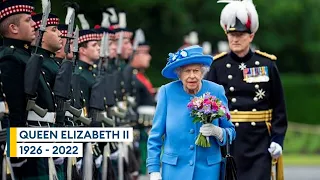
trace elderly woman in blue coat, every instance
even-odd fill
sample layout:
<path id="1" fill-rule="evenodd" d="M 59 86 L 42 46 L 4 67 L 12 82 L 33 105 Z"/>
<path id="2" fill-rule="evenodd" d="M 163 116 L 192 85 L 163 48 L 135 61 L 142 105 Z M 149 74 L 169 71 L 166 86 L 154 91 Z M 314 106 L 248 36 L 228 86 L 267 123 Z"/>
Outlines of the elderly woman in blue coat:
<path id="1" fill-rule="evenodd" d="M 227 108 L 227 100 L 223 86 L 203 79 L 211 64 L 214 57 L 208 55 L 204 55 L 201 46 L 191 46 L 181 50 L 174 54 L 169 54 L 168 63 L 162 71 L 163 76 L 170 79 L 179 79 L 160 87 L 158 94 L 158 102 L 153 121 L 153 125 L 149 135 L 148 144 L 148 151 L 147 166 L 151 180 L 218 180 L 220 171 L 220 163 L 222 159 L 220 147 L 226 144 L 226 138 L 228 135 L 230 143 L 235 137 L 235 130 L 233 124 L 225 117 L 214 120 L 211 124 L 193 123 L 187 105 L 193 96 L 200 96 L 207 92 L 221 100 Z M 211 143 L 211 147 L 203 147 L 195 145 L 195 141 L 199 133 L 207 137 Z"/>

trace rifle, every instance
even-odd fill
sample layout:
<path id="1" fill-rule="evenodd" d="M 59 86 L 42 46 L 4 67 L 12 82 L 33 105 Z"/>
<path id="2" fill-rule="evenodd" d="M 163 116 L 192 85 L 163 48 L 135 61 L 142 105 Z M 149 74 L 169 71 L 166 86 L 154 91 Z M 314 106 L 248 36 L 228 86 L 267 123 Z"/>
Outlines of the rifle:
<path id="1" fill-rule="evenodd" d="M 27 95 L 28 102 L 27 103 L 26 110 L 29 111 L 33 111 L 38 115 L 43 118 L 46 114 L 48 110 L 49 109 L 44 109 L 37 105 L 36 104 L 37 93 L 38 84 L 40 79 L 41 65 L 42 67 L 43 57 L 44 56 L 37 54 L 38 49 L 41 45 L 42 38 L 45 31 L 48 17 L 51 10 L 51 5 L 49 0 L 48 3 L 43 14 L 41 24 L 40 26 L 38 35 L 36 39 L 35 47 L 36 47 L 34 52 L 31 56 L 26 65 L 26 67 L 24 75 L 24 90 Z"/>
<path id="2" fill-rule="evenodd" d="M 71 106 L 71 100 L 69 99 L 69 95 L 71 87 L 72 71 L 72 63 L 68 60 L 67 60 L 65 56 L 64 62 L 61 66 L 59 71 L 56 77 L 54 88 L 54 93 L 56 94 L 58 111 L 61 116 L 56 117 L 59 118 L 64 118 L 59 120 L 61 122 L 64 120 L 65 114 L 67 111 L 71 113 L 74 117 L 75 116 L 79 117 L 81 114 L 81 110 L 79 110 Z M 68 12 L 68 14 L 71 13 L 71 14 L 68 26 L 67 40 L 64 48 L 64 52 L 67 54 L 70 53 L 70 46 L 71 40 L 75 38 L 72 36 L 74 23 L 75 13 L 74 9 L 71 8 L 71 12 Z M 76 44 L 78 39 L 74 39 Z"/>
<path id="3" fill-rule="evenodd" d="M 105 108 L 104 104 L 105 94 L 105 88 L 106 88 L 104 80 L 105 76 L 101 74 L 102 68 L 102 62 L 105 57 L 105 49 L 107 49 L 106 38 L 108 38 L 108 37 L 104 31 L 103 36 L 101 42 L 100 54 L 100 58 L 98 68 L 99 71 L 96 83 L 93 85 L 91 93 L 90 102 L 90 113 L 93 118 L 93 120 L 98 122 L 102 122 L 111 126 L 113 125 L 113 120 L 108 117 L 107 118 L 106 112 L 103 112 Z"/>

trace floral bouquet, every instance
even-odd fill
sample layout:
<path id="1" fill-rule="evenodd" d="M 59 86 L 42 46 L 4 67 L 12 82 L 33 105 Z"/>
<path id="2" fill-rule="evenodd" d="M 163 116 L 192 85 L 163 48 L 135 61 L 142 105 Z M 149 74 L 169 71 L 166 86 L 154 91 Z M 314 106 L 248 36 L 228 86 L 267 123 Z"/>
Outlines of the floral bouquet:
<path id="1" fill-rule="evenodd" d="M 214 119 L 219 118 L 225 116 L 229 119 L 230 119 L 230 114 L 228 113 L 226 108 L 219 99 L 207 92 L 208 93 L 206 93 L 199 97 L 195 97 L 189 102 L 187 106 L 191 111 L 191 115 L 194 119 L 193 118 L 193 123 L 201 122 L 202 124 L 212 123 Z M 211 146 L 209 140 L 209 138 L 207 138 L 200 133 L 197 137 L 195 144 L 199 146 L 205 147 L 209 147 Z"/>

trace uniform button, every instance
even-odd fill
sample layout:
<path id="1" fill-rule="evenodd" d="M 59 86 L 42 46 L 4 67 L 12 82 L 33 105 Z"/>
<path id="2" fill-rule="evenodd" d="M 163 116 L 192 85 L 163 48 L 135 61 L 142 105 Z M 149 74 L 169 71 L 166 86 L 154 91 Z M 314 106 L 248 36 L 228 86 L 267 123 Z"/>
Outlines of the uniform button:
<path id="1" fill-rule="evenodd" d="M 255 86 L 256 89 L 259 89 L 259 85 L 257 83 Z"/>
<path id="2" fill-rule="evenodd" d="M 194 146 L 192 145 L 190 145 L 189 149 L 192 150 L 194 149 Z"/>
<path id="3" fill-rule="evenodd" d="M 96 74 L 93 74 L 94 77 L 96 77 Z"/>
<path id="4" fill-rule="evenodd" d="M 232 98 L 231 102 L 232 101 L 234 104 L 236 102 L 236 98 Z"/>
<path id="5" fill-rule="evenodd" d="M 231 79 L 234 77 L 232 75 L 228 75 L 228 79 L 232 80 Z"/>
<path id="6" fill-rule="evenodd" d="M 194 134 L 194 129 L 190 129 L 189 133 L 190 131 L 190 134 Z"/>
<path id="7" fill-rule="evenodd" d="M 191 166 L 193 165 L 193 161 L 191 159 L 189 162 L 190 167 Z"/>
<path id="8" fill-rule="evenodd" d="M 255 122 L 251 122 L 251 125 L 254 126 L 257 124 Z"/>
<path id="9" fill-rule="evenodd" d="M 231 68 L 231 64 L 227 63 L 229 64 L 226 64 L 227 69 L 228 68 Z"/>
<path id="10" fill-rule="evenodd" d="M 47 82 L 46 84 L 49 86 L 51 85 Z"/>
<path id="11" fill-rule="evenodd" d="M 234 124 L 236 125 L 234 126 L 239 127 L 239 123 L 238 122 Z"/>
<path id="12" fill-rule="evenodd" d="M 56 109 L 57 108 L 57 104 L 55 104 Z"/>
<path id="13" fill-rule="evenodd" d="M 53 91 L 52 93 L 53 97 L 55 95 Z"/>
<path id="14" fill-rule="evenodd" d="M 253 98 L 254 101 L 258 101 L 258 98 L 256 97 Z"/>
<path id="15" fill-rule="evenodd" d="M 259 61 L 255 61 L 255 65 L 260 65 L 260 62 Z"/>
<path id="16" fill-rule="evenodd" d="M 256 109 L 252 109 L 253 112 L 258 111 Z"/>
<path id="17" fill-rule="evenodd" d="M 239 111 L 236 109 L 232 111 L 237 112 Z"/>
<path id="18" fill-rule="evenodd" d="M 45 72 L 43 71 L 42 70 L 42 74 L 45 75 Z"/>
<path id="19" fill-rule="evenodd" d="M 234 87 L 230 87 L 229 90 L 233 92 L 235 90 Z"/>
<path id="20" fill-rule="evenodd" d="M 10 48 L 14 48 L 13 44 L 12 46 L 11 44 Z"/>

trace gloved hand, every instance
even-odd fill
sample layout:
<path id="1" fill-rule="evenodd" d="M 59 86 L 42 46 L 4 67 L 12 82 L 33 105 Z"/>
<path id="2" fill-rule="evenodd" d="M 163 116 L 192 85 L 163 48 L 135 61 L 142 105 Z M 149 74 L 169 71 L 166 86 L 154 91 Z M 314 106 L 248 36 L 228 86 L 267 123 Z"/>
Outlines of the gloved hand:
<path id="1" fill-rule="evenodd" d="M 77 171 L 80 171 L 82 166 L 82 159 L 77 162 L 76 163 L 76 167 Z"/>
<path id="2" fill-rule="evenodd" d="M 99 157 L 95 159 L 95 164 L 96 168 L 99 168 L 100 167 L 102 163 L 103 157 L 101 154 Z"/>
<path id="3" fill-rule="evenodd" d="M 55 158 L 54 160 L 54 164 L 57 165 L 62 165 L 64 162 L 64 157 L 58 157 L 60 158 Z"/>
<path id="4" fill-rule="evenodd" d="M 162 178 L 160 172 L 154 172 L 150 173 L 150 180 L 162 180 Z"/>
<path id="5" fill-rule="evenodd" d="M 223 132 L 222 128 L 221 128 L 210 123 L 208 124 L 203 124 L 200 128 L 200 134 L 201 132 L 203 136 L 212 136 L 216 137 L 219 141 L 222 141 L 223 139 Z"/>
<path id="6" fill-rule="evenodd" d="M 277 143 L 273 142 L 270 144 L 270 148 L 269 146 L 268 150 L 272 157 L 273 158 L 277 159 L 278 158 L 282 155 L 282 147 Z"/>

